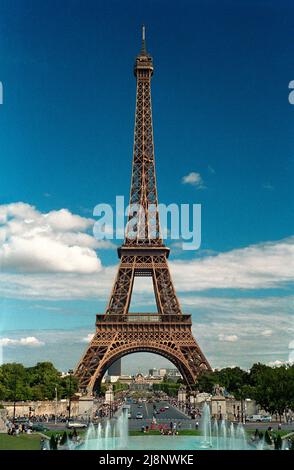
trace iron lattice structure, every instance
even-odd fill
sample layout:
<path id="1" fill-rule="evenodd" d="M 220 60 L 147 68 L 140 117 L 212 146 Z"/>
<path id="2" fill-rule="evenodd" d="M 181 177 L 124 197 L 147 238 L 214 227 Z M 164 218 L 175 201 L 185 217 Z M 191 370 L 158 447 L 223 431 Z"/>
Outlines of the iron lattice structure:
<path id="1" fill-rule="evenodd" d="M 178 368 L 189 387 L 195 383 L 202 370 L 211 370 L 208 362 L 194 338 L 191 331 L 191 315 L 183 314 L 174 289 L 167 261 L 169 250 L 163 243 L 160 232 L 155 167 L 151 99 L 151 78 L 153 74 L 153 62 L 151 56 L 147 53 L 145 43 L 145 32 L 143 27 L 142 49 L 135 62 L 134 71 L 137 83 L 135 125 L 130 204 L 130 208 L 141 205 L 136 224 L 131 224 L 134 211 L 130 210 L 124 243 L 118 250 L 120 263 L 106 312 L 96 316 L 96 332 L 86 351 L 75 370 L 75 374 L 79 381 L 81 391 L 90 394 L 98 387 L 103 376 L 112 363 L 124 356 L 131 353 L 144 351 L 159 354 L 167 358 Z M 129 309 L 135 276 L 147 276 L 152 278 L 157 308 L 157 313 L 129 313 Z"/>

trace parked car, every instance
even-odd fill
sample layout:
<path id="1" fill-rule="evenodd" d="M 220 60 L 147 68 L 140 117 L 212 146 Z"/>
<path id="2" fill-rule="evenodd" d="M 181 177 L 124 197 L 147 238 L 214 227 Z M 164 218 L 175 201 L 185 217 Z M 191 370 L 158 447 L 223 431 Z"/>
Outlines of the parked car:
<path id="1" fill-rule="evenodd" d="M 164 408 L 166 409 L 169 409 L 169 406 L 167 405 L 166 404 Z"/>
<path id="2" fill-rule="evenodd" d="M 143 419 L 143 414 L 140 412 L 139 411 L 136 415 L 136 419 Z"/>
<path id="3" fill-rule="evenodd" d="M 259 415 L 251 415 L 246 417 L 246 421 L 251 422 L 262 422 L 262 420 L 263 416 L 258 414 Z"/>
<path id="4" fill-rule="evenodd" d="M 66 427 L 70 429 L 77 428 L 86 428 L 88 424 L 76 421 L 70 421 L 68 422 L 67 423 Z"/>
<path id="5" fill-rule="evenodd" d="M 141 405 L 138 405 L 138 408 L 143 408 L 143 405 L 139 404 Z"/>
<path id="6" fill-rule="evenodd" d="M 261 417 L 261 422 L 270 422 L 272 421 L 272 417 L 269 415 L 265 415 Z"/>
<path id="7" fill-rule="evenodd" d="M 166 410 L 166 408 L 162 407 L 161 409 L 160 407 L 160 412 L 165 412 Z"/>
<path id="8" fill-rule="evenodd" d="M 40 432 L 44 432 L 50 430 L 43 425 L 44 424 L 38 423 L 33 423 L 31 426 L 32 431 Z"/>

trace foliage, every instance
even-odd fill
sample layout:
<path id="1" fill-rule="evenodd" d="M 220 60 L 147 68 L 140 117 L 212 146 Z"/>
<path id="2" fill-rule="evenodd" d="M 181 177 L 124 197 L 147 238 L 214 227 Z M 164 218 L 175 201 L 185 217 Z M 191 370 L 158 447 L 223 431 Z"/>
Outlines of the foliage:
<path id="1" fill-rule="evenodd" d="M 160 382 L 162 383 L 152 385 L 154 391 L 162 391 L 168 395 L 173 397 L 176 396 L 177 396 L 178 390 L 180 388 L 181 384 L 173 382 Z"/>
<path id="2" fill-rule="evenodd" d="M 272 443 L 271 437 L 269 431 L 267 430 L 266 429 L 264 437 L 265 441 L 266 444 L 271 445 Z"/>
<path id="3" fill-rule="evenodd" d="M 115 393 L 121 391 L 129 389 L 128 384 L 121 383 L 118 381 L 112 384 L 113 386 L 113 392 Z"/>
<path id="4" fill-rule="evenodd" d="M 294 365 L 290 366 L 272 367 L 259 363 L 253 365 L 249 373 L 237 367 L 202 373 L 197 382 L 197 388 L 202 392 L 212 393 L 213 389 L 216 384 L 225 387 L 226 391 L 234 395 L 236 399 L 243 400 L 247 398 L 255 399 L 258 404 L 265 410 L 272 414 L 277 414 L 281 417 L 286 410 L 294 408 Z"/>
<path id="5" fill-rule="evenodd" d="M 218 383 L 218 371 L 214 372 L 213 372 L 204 371 L 200 376 L 195 387 L 197 389 L 201 392 L 212 393 L 215 385 Z"/>
<path id="6" fill-rule="evenodd" d="M 49 443 L 50 450 L 57 450 L 57 438 L 53 435 L 51 435 Z"/>
<path id="7" fill-rule="evenodd" d="M 55 398 L 55 389 L 57 388 L 58 398 L 64 398 L 74 394 L 77 390 L 77 378 L 68 376 L 62 377 L 60 372 L 49 362 L 39 362 L 35 366 L 25 368 L 22 364 L 12 363 L 0 365 L 0 400 L 10 401 L 42 400 L 51 400 Z"/>
<path id="8" fill-rule="evenodd" d="M 64 431 L 61 438 L 60 443 L 61 445 L 65 445 L 67 441 L 67 433 L 68 432 Z"/>
<path id="9" fill-rule="evenodd" d="M 278 434 L 273 437 L 274 442 L 274 446 L 275 450 L 281 450 L 282 448 L 282 439 L 280 434 Z"/>
<path id="10" fill-rule="evenodd" d="M 250 380 L 254 389 L 253 397 L 261 407 L 272 414 L 277 414 L 281 417 L 286 410 L 294 407 L 294 366 L 283 366 L 274 368 L 260 364 L 255 364 L 250 371 Z"/>

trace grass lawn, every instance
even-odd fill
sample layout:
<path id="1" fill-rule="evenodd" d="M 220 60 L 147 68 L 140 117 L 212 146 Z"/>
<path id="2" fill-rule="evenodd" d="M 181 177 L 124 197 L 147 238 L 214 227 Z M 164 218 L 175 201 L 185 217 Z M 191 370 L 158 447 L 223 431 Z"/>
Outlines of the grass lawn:
<path id="1" fill-rule="evenodd" d="M 40 442 L 41 436 L 38 434 L 25 434 L 17 436 L 11 436 L 5 433 L 0 433 L 0 450 L 40 450 Z"/>

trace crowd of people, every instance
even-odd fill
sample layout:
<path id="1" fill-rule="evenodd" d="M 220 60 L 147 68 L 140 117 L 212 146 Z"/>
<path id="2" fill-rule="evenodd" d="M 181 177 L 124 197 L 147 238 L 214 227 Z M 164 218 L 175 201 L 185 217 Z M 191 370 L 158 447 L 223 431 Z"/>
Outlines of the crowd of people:
<path id="1" fill-rule="evenodd" d="M 12 422 L 13 421 L 7 421 L 6 424 L 7 430 L 7 434 L 14 436 L 12 435 L 18 436 L 16 435 L 27 433 L 25 434 L 30 434 L 32 431 L 32 426 L 27 423 L 20 423 L 20 424 Z"/>
<path id="2" fill-rule="evenodd" d="M 175 422 L 171 421 L 169 425 L 167 424 L 161 424 L 157 425 L 157 423 L 153 421 L 151 424 L 150 429 L 148 425 L 144 426 L 142 426 L 141 431 L 144 433 L 148 433 L 149 429 L 154 430 L 159 430 L 161 435 L 178 435 L 181 428 L 181 422 Z"/>

